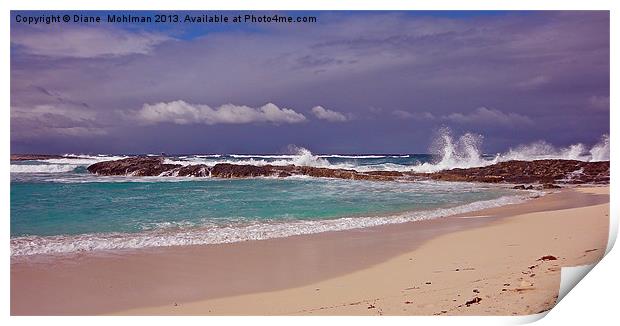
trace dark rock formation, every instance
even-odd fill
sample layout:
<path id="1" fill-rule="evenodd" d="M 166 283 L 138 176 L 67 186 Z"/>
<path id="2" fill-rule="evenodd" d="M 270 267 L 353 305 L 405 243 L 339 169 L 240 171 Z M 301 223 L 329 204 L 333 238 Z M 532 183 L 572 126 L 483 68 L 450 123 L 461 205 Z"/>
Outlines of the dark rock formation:
<path id="1" fill-rule="evenodd" d="M 222 164 L 217 164 L 211 168 L 211 176 L 215 177 L 224 178 L 244 178 L 264 176 L 272 176 L 277 175 L 279 171 L 277 171 L 271 166 L 236 165 L 235 164 L 221 163 Z"/>
<path id="2" fill-rule="evenodd" d="M 352 170 L 321 168 L 291 165 L 285 166 L 275 166 L 269 165 L 261 166 L 221 163 L 211 167 L 201 164 L 184 166 L 177 164 L 164 164 L 164 157 L 133 157 L 119 160 L 95 163 L 87 168 L 89 172 L 100 175 L 121 175 L 144 176 L 184 176 L 230 178 L 245 178 L 266 176 L 281 177 L 286 177 L 294 175 L 306 175 L 316 177 L 324 177 L 346 179 L 369 180 L 383 180 L 390 181 L 398 177 L 406 177 L 401 172 L 380 172 L 362 173 Z"/>
<path id="3" fill-rule="evenodd" d="M 423 173 L 388 171 L 359 172 L 354 170 L 321 168 L 315 167 L 290 165 L 286 166 L 275 166 L 269 165 L 261 166 L 220 163 L 211 167 L 201 164 L 184 166 L 177 164 L 164 164 L 164 157 L 133 157 L 114 161 L 99 162 L 88 167 L 88 171 L 100 175 L 167 176 L 185 176 L 229 178 L 245 178 L 265 176 L 278 177 L 286 177 L 294 175 L 359 180 L 389 181 L 400 180 L 437 180 L 471 182 L 531 184 L 513 187 L 517 189 L 533 189 L 532 183 L 538 184 L 537 188 L 549 189 L 559 187 L 553 183 L 609 183 L 609 162 L 589 162 L 561 160 L 515 161 L 503 162 L 484 167 L 446 170 L 433 173 Z"/>
<path id="4" fill-rule="evenodd" d="M 519 185 L 512 187 L 512 189 L 523 190 L 530 190 L 535 189 L 539 190 L 546 189 L 558 189 L 563 187 L 554 184 L 546 183 L 545 184 L 539 185 L 538 184 L 535 188 L 533 185 L 524 186 L 526 185 Z"/>
<path id="5" fill-rule="evenodd" d="M 564 183 L 609 183 L 609 161 L 601 162 L 587 162 L 571 160 L 537 160 L 535 161 L 512 161 L 502 162 L 488 166 L 475 168 L 446 170 L 428 175 L 431 179 L 449 181 L 463 181 L 497 183 L 501 182 L 506 183 L 539 183 L 543 184 Z"/>
<path id="6" fill-rule="evenodd" d="M 200 164 L 198 165 L 193 165 L 185 166 L 178 168 L 176 168 L 172 171 L 177 171 L 177 176 L 189 176 L 202 177 L 206 177 L 210 176 L 209 169 L 206 165 Z"/>
<path id="7" fill-rule="evenodd" d="M 175 164 L 164 164 L 164 157 L 132 157 L 124 159 L 111 161 L 98 162 L 87 167 L 89 172 L 100 175 L 122 175 L 145 176 L 158 176 L 168 171 L 182 167 L 181 165 Z"/>

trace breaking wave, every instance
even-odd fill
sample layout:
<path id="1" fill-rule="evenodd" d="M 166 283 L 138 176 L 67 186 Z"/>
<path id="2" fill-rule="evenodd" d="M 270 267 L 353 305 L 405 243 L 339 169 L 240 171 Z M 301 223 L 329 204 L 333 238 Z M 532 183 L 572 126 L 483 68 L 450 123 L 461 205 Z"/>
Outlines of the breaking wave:
<path id="1" fill-rule="evenodd" d="M 94 156 L 86 155 L 65 154 L 62 158 L 57 158 L 41 160 L 37 160 L 30 162 L 27 164 L 11 164 L 10 171 L 12 173 L 62 173 L 71 172 L 80 167 L 86 167 L 92 164 L 104 161 L 116 160 L 128 157 L 126 156 L 120 156 L 98 155 Z"/>
<path id="2" fill-rule="evenodd" d="M 330 220 L 304 220 L 268 223 L 258 222 L 243 225 L 212 227 L 186 227 L 176 224 L 163 224 L 157 229 L 133 233 L 109 233 L 74 235 L 42 236 L 23 236 L 11 238 L 11 256 L 25 256 L 41 254 L 67 254 L 84 251 L 123 249 L 135 249 L 151 247 L 163 247 L 228 243 L 245 241 L 287 237 L 297 235 L 356 229 L 388 224 L 394 224 L 439 218 L 522 202 L 530 198 L 542 195 L 542 193 L 534 192 L 528 195 L 506 196 L 491 200 L 480 201 L 449 208 L 442 208 L 424 211 L 413 211 L 387 216 L 375 216 L 349 217 Z"/>
<path id="3" fill-rule="evenodd" d="M 207 161 L 200 159 L 178 160 L 167 160 L 167 163 L 187 165 L 200 163 L 210 165 L 220 163 L 243 164 L 262 166 L 267 165 L 283 166 L 288 164 L 339 169 L 350 169 L 364 172 L 381 170 L 386 171 L 407 171 L 428 173 L 457 168 L 467 168 L 487 166 L 500 162 L 515 160 L 531 161 L 545 159 L 559 159 L 589 161 L 609 161 L 609 135 L 603 135 L 598 143 L 591 147 L 580 143 L 564 147 L 557 147 L 545 141 L 540 141 L 511 148 L 507 152 L 494 155 L 485 155 L 481 149 L 484 138 L 482 135 L 467 133 L 457 138 L 453 137 L 450 129 L 444 128 L 439 131 L 430 149 L 431 153 L 435 159 L 429 162 L 422 162 L 415 160 L 399 163 L 393 162 L 373 163 L 373 160 L 390 158 L 395 159 L 406 159 L 415 155 L 313 155 L 309 150 L 299 147 L 292 147 L 293 154 L 285 155 L 230 155 L 234 160 L 224 157 L 220 160 L 211 160 Z M 332 162 L 328 159 L 339 159 L 342 161 Z M 366 160 L 366 164 L 360 164 L 359 160 Z"/>
<path id="4" fill-rule="evenodd" d="M 215 154 L 193 155 L 166 158 L 165 163 L 185 165 L 202 164 L 213 166 L 220 163 L 241 164 L 260 166 L 269 165 L 280 166 L 293 165 L 326 168 L 356 170 L 360 172 L 377 171 L 391 171 L 428 173 L 457 168 L 466 168 L 486 166 L 500 162 L 515 160 L 530 161 L 544 159 L 561 159 L 587 161 L 608 161 L 610 156 L 609 135 L 603 135 L 598 143 L 590 147 L 580 142 L 566 147 L 557 147 L 545 141 L 540 141 L 511 148 L 506 152 L 493 155 L 485 155 L 482 150 L 483 136 L 472 133 L 467 133 L 455 138 L 447 127 L 438 132 L 430 148 L 431 155 L 404 154 L 400 155 L 342 155 L 338 154 L 316 155 L 302 147 L 291 146 L 287 155 Z M 86 155 L 67 154 L 62 158 L 42 160 L 23 164 L 11 164 L 11 173 L 64 173 L 73 171 L 80 166 L 86 167 L 97 162 L 126 158 L 128 156 Z"/>
<path id="5" fill-rule="evenodd" d="M 522 145 L 514 149 L 510 149 L 507 153 L 503 154 L 499 157 L 501 161 L 514 160 L 556 159 L 561 159 L 585 161 L 609 161 L 609 135 L 603 135 L 600 141 L 589 149 L 587 146 L 581 143 L 575 144 L 562 148 L 558 148 L 544 141 L 537 142 L 527 145 Z"/>
<path id="6" fill-rule="evenodd" d="M 567 147 L 556 147 L 544 141 L 540 141 L 525 145 L 520 145 L 514 148 L 510 148 L 507 152 L 497 154 L 493 156 L 483 155 L 481 148 L 483 136 L 478 134 L 466 133 L 455 140 L 449 128 L 444 128 L 439 131 L 438 136 L 431 147 L 432 152 L 440 159 L 433 163 L 425 163 L 412 167 L 411 170 L 417 172 L 433 172 L 450 169 L 479 167 L 491 165 L 496 163 L 514 160 L 529 161 L 548 159 L 557 159 L 587 161 L 608 161 L 610 156 L 609 135 L 603 135 L 598 143 L 590 148 L 581 143 L 574 144 Z"/>
<path id="7" fill-rule="evenodd" d="M 590 151 L 591 161 L 610 161 L 610 152 L 609 135 L 603 135 L 598 143 L 592 147 Z"/>
<path id="8" fill-rule="evenodd" d="M 71 172 L 81 165 L 59 164 L 39 164 L 35 165 L 17 164 L 11 164 L 10 171 L 12 173 L 56 173 Z"/>
<path id="9" fill-rule="evenodd" d="M 424 163 L 411 168 L 412 171 L 425 173 L 457 168 L 465 168 L 489 165 L 495 163 L 493 160 L 483 158 L 482 152 L 480 148 L 483 140 L 483 136 L 470 133 L 467 133 L 459 137 L 458 140 L 454 140 L 449 129 L 445 128 L 440 131 L 431 147 L 431 152 L 441 159 L 434 163 Z"/>
<path id="10" fill-rule="evenodd" d="M 332 168 L 354 168 L 356 165 L 348 164 L 332 164 L 325 158 L 312 154 L 309 150 L 302 147 L 290 146 L 289 150 L 294 154 L 280 155 L 250 155 L 232 154 L 225 157 L 207 158 L 196 156 L 184 159 L 167 158 L 164 163 L 186 165 L 199 164 L 204 164 L 211 166 L 222 163 L 251 165 L 260 166 L 269 165 L 280 166 L 293 165 Z"/>

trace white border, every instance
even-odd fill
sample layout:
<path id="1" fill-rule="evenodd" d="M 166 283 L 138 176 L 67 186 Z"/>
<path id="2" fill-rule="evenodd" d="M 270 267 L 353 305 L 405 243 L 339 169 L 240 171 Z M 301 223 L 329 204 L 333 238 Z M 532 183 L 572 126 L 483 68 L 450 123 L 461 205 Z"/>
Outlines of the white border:
<path id="1" fill-rule="evenodd" d="M 188 0 L 154 0 L 148 1 L 112 0 L 96 2 L 61 0 L 31 0 L 27 1 L 0 1 L 2 27 L 2 48 L 0 52 L 3 86 L 1 90 L 4 108 L 0 126 L 2 153 L 1 159 L 4 165 L 0 197 L 3 201 L 3 245 L 1 254 L 5 261 L 2 276 L 4 294 L 1 303 L 5 323 L 25 324 L 54 323 L 66 325 L 89 323 L 95 325 L 106 325 L 110 322 L 133 323 L 139 320 L 128 317 L 109 318 L 86 317 L 77 318 L 65 317 L 41 319 L 34 317 L 8 317 L 10 313 L 9 270 L 10 257 L 9 244 L 10 213 L 8 207 L 10 190 L 9 125 L 10 90 L 9 86 L 10 66 L 10 33 L 9 28 L 10 10 L 47 10 L 51 9 L 94 10 L 164 10 L 362 10 L 611 10 L 611 90 L 618 89 L 618 67 L 614 58 L 618 58 L 618 1 L 610 0 L 548 0 L 544 1 L 534 0 L 467 0 L 412 0 L 408 1 L 390 0 L 375 1 L 367 0 L 338 0 L 291 1 L 263 0 L 258 1 L 236 0 L 204 1 Z M 617 304 L 618 281 L 616 282 L 620 256 L 617 252 L 612 252 L 576 287 L 573 294 L 569 295 L 543 319 L 541 323 L 570 323 L 614 320 Z M 318 322 L 339 322 L 367 325 L 379 323 L 408 324 L 419 322 L 436 325 L 453 324 L 466 325 L 523 323 L 537 320 L 540 316 L 521 317 L 382 317 L 356 317 L 296 318 L 268 317 L 257 318 L 237 317 L 185 317 L 181 322 L 190 324 L 217 323 L 253 323 L 275 325 L 287 325 L 292 322 L 302 325 L 313 325 Z M 618 168 L 620 141 L 616 134 L 619 118 L 616 94 L 611 94 L 611 133 L 611 156 L 612 176 Z M 619 199 L 615 191 L 619 182 L 613 177 L 612 183 L 610 240 L 608 250 L 612 247 L 617 234 Z M 138 322 L 160 325 L 181 321 L 179 318 L 144 317 Z"/>

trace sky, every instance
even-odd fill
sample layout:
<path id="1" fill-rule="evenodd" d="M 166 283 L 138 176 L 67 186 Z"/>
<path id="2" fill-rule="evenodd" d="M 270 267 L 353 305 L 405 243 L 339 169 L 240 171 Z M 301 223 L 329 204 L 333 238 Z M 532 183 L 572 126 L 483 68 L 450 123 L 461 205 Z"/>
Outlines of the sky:
<path id="1" fill-rule="evenodd" d="M 275 12 L 290 16 L 317 16 L 317 23 L 162 24 L 150 23 L 66 23 L 30 25 L 16 22 L 16 15 L 31 16 L 79 12 L 11 12 L 11 153 L 285 153 L 291 145 L 305 147 L 315 153 L 427 153 L 438 130 L 448 126 L 456 136 L 468 132 L 484 136 L 483 150 L 488 153 L 502 152 L 517 145 L 544 140 L 559 147 L 576 143 L 593 144 L 609 131 L 609 13 L 605 11 L 483 12 Z M 81 12 L 105 18 L 108 13 L 140 15 L 153 12 Z M 239 12 L 219 12 L 232 18 Z M 192 12 L 192 16 L 215 12 Z M 174 12 L 183 18 L 186 12 Z"/>

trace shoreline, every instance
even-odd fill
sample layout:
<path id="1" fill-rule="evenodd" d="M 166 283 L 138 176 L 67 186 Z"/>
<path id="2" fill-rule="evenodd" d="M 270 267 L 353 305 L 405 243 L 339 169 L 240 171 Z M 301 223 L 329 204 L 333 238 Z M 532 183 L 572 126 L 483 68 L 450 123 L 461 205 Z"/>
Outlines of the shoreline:
<path id="1" fill-rule="evenodd" d="M 513 192 L 497 198 L 480 200 L 468 203 L 463 203 L 456 206 L 440 207 L 418 210 L 408 209 L 377 213 L 346 215 L 331 219 L 306 220 L 266 223 L 261 224 L 272 234 L 256 236 L 257 230 L 250 230 L 245 233 L 238 234 L 231 240 L 225 239 L 219 240 L 202 240 L 197 243 L 165 244 L 88 249 L 74 249 L 68 252 L 62 251 L 41 252 L 11 255 L 11 260 L 28 262 L 30 259 L 35 261 L 41 257 L 45 260 L 54 259 L 69 259 L 73 256 L 80 253 L 96 255 L 108 252 L 128 252 L 161 248 L 216 245 L 250 241 L 258 241 L 324 233 L 325 232 L 340 232 L 352 230 L 373 228 L 386 225 L 401 224 L 437 219 L 463 214 L 471 214 L 477 211 L 507 206 L 521 203 L 547 195 L 555 190 L 531 189 L 525 191 L 515 190 L 514 184 L 462 183 L 471 185 L 484 189 L 493 189 L 504 190 Z M 221 233 L 221 229 L 197 228 L 191 229 L 156 229 L 143 231 L 135 233 L 114 233 L 107 236 L 114 241 L 121 237 L 126 238 L 125 242 L 151 238 L 153 242 L 161 241 L 167 237 L 181 236 L 186 240 L 189 235 L 206 235 L 213 231 Z M 105 234 L 90 233 L 81 235 L 23 236 L 16 237 L 11 239 L 11 254 L 15 249 L 19 252 L 30 251 L 26 248 L 13 248 L 13 241 L 19 241 L 27 244 L 32 241 L 45 240 L 52 241 L 74 237 L 93 237 L 95 242 L 107 239 Z M 247 228 L 256 228 L 254 224 L 235 226 L 237 231 Z M 431 181 L 441 183 L 450 184 L 463 182 Z M 94 242 L 84 246 L 91 248 L 98 244 Z M 46 246 L 54 244 L 49 242 Z"/>
<path id="2" fill-rule="evenodd" d="M 483 218 L 462 218 L 458 215 L 447 218 L 387 225 L 351 230 L 329 232 L 256 241 L 214 245 L 179 247 L 153 248 L 132 252 L 78 255 L 71 259 L 32 263 L 11 262 L 11 314 L 102 314 L 111 313 L 132 314 L 197 314 L 195 310 L 185 310 L 178 307 L 191 307 L 202 302 L 290 290 L 351 275 L 377 267 L 405 253 L 413 252 L 438 238 L 447 235 L 485 229 L 518 214 L 531 214 L 583 207 L 598 207 L 610 201 L 606 194 L 586 195 L 579 188 L 569 188 L 525 203 L 509 205 L 460 215 L 477 216 L 491 216 Z M 198 314 L 246 314 L 250 311 L 224 309 L 219 312 L 202 311 Z M 608 187 L 585 188 L 607 191 Z M 266 309 L 260 314 L 274 314 Z M 605 229 L 605 246 L 608 233 Z"/>

